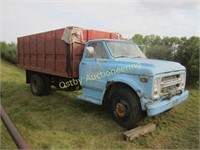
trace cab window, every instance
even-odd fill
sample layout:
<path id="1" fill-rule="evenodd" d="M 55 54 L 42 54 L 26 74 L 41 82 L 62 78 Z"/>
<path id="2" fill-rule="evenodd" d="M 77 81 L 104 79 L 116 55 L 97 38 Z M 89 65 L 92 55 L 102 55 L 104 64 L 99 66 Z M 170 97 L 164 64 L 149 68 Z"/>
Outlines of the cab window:
<path id="1" fill-rule="evenodd" d="M 94 53 L 95 51 L 96 58 L 107 58 L 107 55 L 103 46 L 103 43 L 99 42 L 94 42 L 96 43 L 91 43 L 87 46 L 95 48 L 94 49 Z M 86 58 L 94 58 L 94 56 L 90 56 L 89 54 L 86 54 Z"/>

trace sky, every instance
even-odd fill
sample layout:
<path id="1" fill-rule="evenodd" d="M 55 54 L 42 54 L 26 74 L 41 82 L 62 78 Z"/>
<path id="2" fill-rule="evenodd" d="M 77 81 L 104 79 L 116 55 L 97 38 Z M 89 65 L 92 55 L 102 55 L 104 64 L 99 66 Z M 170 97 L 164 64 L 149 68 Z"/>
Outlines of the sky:
<path id="1" fill-rule="evenodd" d="M 1 0 L 0 7 L 0 20 L 1 24 L 0 35 L 0 41 L 12 42 L 16 42 L 18 37 L 66 27 L 69 26 L 77 26 L 88 29 L 93 29 L 121 33 L 123 37 L 130 38 L 135 34 L 140 34 L 145 35 L 154 34 L 162 36 L 175 36 L 182 37 L 200 36 L 200 0 L 110 0 L 112 1 L 104 0 L 28 0 Z"/>

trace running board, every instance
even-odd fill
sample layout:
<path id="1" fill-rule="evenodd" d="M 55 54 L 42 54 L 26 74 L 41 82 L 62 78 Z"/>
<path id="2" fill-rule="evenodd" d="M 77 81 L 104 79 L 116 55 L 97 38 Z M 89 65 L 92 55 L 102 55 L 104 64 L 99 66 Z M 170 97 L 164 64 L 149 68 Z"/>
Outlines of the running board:
<path id="1" fill-rule="evenodd" d="M 96 98 L 82 95 L 78 95 L 77 98 L 85 101 L 93 103 L 97 105 L 101 105 L 100 101 L 102 100 Z"/>

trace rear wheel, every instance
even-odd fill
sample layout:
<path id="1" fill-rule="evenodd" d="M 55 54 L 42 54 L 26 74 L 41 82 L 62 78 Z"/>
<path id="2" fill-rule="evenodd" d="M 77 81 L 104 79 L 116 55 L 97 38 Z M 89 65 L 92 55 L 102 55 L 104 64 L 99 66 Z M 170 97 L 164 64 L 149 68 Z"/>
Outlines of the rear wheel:
<path id="1" fill-rule="evenodd" d="M 138 97 L 134 92 L 129 89 L 125 88 L 120 88 L 113 92 L 111 96 L 111 111 L 113 119 L 120 125 L 125 128 L 130 129 L 136 127 L 139 121 L 140 121 L 143 119 L 143 115 L 144 113 L 141 108 L 140 102 Z"/>
<path id="2" fill-rule="evenodd" d="M 30 84 L 31 88 L 31 92 L 33 93 L 33 95 L 41 96 L 45 94 L 45 82 L 43 78 L 42 77 L 42 76 L 34 74 L 31 78 L 31 86 Z"/>

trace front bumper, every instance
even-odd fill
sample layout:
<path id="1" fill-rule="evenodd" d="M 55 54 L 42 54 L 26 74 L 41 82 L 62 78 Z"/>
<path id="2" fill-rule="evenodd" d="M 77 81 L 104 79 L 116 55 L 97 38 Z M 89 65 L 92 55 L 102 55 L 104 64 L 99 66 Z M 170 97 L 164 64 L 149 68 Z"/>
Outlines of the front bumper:
<path id="1" fill-rule="evenodd" d="M 165 100 L 161 101 L 151 104 L 150 103 L 147 107 L 147 112 L 148 116 L 154 116 L 163 112 L 182 102 L 186 100 L 188 98 L 189 94 L 188 90 L 185 91 L 180 95 L 172 97 L 170 100 Z"/>

